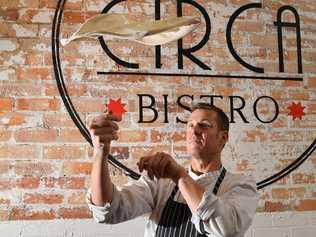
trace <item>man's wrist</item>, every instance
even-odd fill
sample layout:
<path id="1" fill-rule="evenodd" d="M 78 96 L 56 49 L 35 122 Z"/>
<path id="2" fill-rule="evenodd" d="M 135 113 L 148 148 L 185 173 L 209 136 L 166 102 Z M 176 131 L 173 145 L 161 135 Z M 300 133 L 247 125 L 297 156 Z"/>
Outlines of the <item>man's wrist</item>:
<path id="1" fill-rule="evenodd" d="M 104 151 L 104 145 L 101 145 L 97 147 L 94 147 L 93 152 L 93 156 L 95 159 L 102 160 L 106 158 L 107 158 L 108 154 Z"/>
<path id="2" fill-rule="evenodd" d="M 179 180 L 188 176 L 188 175 L 185 169 L 181 166 L 179 166 L 178 172 L 176 174 L 172 179 L 174 182 L 174 183 L 178 185 Z"/>

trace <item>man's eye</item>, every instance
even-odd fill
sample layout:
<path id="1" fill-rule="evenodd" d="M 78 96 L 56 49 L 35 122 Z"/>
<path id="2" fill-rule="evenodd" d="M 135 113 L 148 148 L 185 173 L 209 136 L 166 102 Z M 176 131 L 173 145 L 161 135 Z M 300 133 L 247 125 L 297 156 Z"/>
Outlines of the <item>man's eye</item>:
<path id="1" fill-rule="evenodd" d="M 199 126 L 202 128 L 208 128 L 212 127 L 212 125 L 207 123 L 199 123 Z"/>

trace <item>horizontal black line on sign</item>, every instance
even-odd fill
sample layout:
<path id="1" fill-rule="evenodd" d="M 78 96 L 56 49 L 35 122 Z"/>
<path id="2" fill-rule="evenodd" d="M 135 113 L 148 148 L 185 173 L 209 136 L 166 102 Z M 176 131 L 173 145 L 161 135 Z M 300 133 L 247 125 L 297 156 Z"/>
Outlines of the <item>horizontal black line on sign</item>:
<path id="1" fill-rule="evenodd" d="M 270 80 L 291 81 L 303 81 L 303 77 L 288 77 L 268 76 L 260 76 L 240 75 L 235 75 L 215 74 L 210 75 L 204 74 L 196 74 L 176 73 L 165 73 L 145 72 L 123 72 L 125 71 L 113 72 L 114 71 L 106 72 L 98 71 L 97 74 L 102 75 L 137 75 L 158 76 L 179 76 L 198 77 L 219 78 L 233 78 L 242 79 L 263 80 Z"/>

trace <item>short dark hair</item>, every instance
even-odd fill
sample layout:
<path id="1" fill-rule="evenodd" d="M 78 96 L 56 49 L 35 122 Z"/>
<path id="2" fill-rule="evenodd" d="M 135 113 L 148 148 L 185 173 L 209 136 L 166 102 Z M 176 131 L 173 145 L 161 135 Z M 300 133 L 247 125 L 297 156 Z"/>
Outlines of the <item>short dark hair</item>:
<path id="1" fill-rule="evenodd" d="M 227 116 L 223 111 L 223 110 L 219 108 L 214 105 L 208 103 L 200 102 L 192 106 L 191 111 L 192 112 L 198 109 L 205 109 L 210 110 L 216 112 L 217 116 L 217 124 L 220 131 L 229 131 L 229 120 Z"/>

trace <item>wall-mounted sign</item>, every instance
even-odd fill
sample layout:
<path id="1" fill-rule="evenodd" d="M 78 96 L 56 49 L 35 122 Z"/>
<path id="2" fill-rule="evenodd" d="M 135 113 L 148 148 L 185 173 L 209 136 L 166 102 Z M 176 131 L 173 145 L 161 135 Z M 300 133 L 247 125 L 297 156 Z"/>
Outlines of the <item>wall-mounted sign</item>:
<path id="1" fill-rule="evenodd" d="M 237 44 L 233 39 L 234 29 L 235 24 L 242 14 L 246 14 L 249 11 L 263 12 L 263 7 L 261 3 L 250 3 L 235 9 L 227 21 L 225 27 L 226 45 L 233 60 L 245 70 L 236 74 L 225 71 L 215 70 L 206 62 L 198 56 L 199 51 L 204 51 L 207 43 L 212 40 L 212 24 L 216 24 L 216 17 L 213 19 L 203 5 L 196 1 L 184 0 L 179 0 L 174 3 L 176 6 L 176 17 L 183 17 L 183 6 L 188 6 L 198 12 L 204 24 L 199 30 L 203 32 L 201 39 L 198 43 L 185 48 L 183 39 L 177 40 L 177 58 L 173 63 L 178 68 L 169 72 L 162 63 L 163 55 L 161 45 L 153 46 L 154 50 L 152 70 L 142 68 L 136 59 L 127 61 L 119 57 L 108 45 L 103 35 L 97 38 L 105 55 L 121 68 L 120 70 L 98 71 L 96 75 L 111 75 L 152 76 L 169 78 L 176 77 L 204 78 L 220 78 L 224 79 L 231 78 L 242 81 L 246 80 L 250 82 L 260 81 L 291 81 L 304 82 L 304 67 L 302 57 L 300 15 L 295 7 L 286 5 L 279 7 L 277 11 L 274 22 L 265 22 L 274 27 L 277 33 L 275 39 L 275 46 L 278 50 L 277 55 L 278 72 L 267 73 L 263 66 L 259 67 L 257 62 L 253 61 L 249 62 L 239 52 Z M 231 123 L 241 123 L 248 124 L 254 121 L 263 125 L 275 124 L 279 116 L 280 110 L 285 108 L 278 99 L 270 95 L 261 95 L 250 100 L 240 95 L 202 94 L 197 95 L 189 94 L 179 94 L 173 103 L 184 111 L 189 112 L 188 102 L 197 101 L 203 99 L 214 105 L 225 98 L 227 102 L 228 113 Z M 60 94 L 69 114 L 80 131 L 91 145 L 91 140 L 88 130 L 80 118 L 67 91 L 60 55 L 60 32 L 66 0 L 59 0 L 54 19 L 52 31 L 52 53 L 56 80 Z M 136 93 L 135 97 L 138 107 L 138 123 L 153 123 L 161 116 L 163 116 L 163 123 L 186 123 L 185 118 L 180 115 L 170 118 L 169 109 L 170 95 L 163 94 L 158 98 L 149 93 Z M 316 138 L 308 144 L 307 149 L 289 165 L 275 174 L 258 182 L 258 188 L 262 188 L 283 178 L 302 164 L 313 152 L 316 148 Z M 285 37 L 284 29 L 291 29 L 295 34 L 296 72 L 287 73 L 285 65 L 285 55 L 286 47 L 284 43 Z M 287 105 L 288 115 L 293 120 L 298 119 L 303 120 L 306 112 L 304 103 L 295 101 Z M 111 156 L 110 163 L 121 168 L 131 177 L 137 179 L 140 175 L 128 168 Z M 125 0 L 114 0 L 104 4 L 104 8 L 100 10 L 100 14 L 109 14 L 112 8 L 127 1 Z M 154 0 L 154 20 L 161 20 L 161 4 L 160 0 Z M 268 118 L 257 109 L 264 104 L 273 111 Z M 189 71 L 185 68 L 184 58 L 198 69 L 198 73 Z M 294 20 L 290 21 L 283 20 L 285 13 L 290 14 Z M 246 103 L 251 104 L 251 113 L 245 113 Z M 157 100 L 163 103 L 159 111 L 156 105 Z"/>

